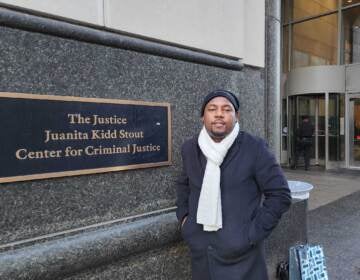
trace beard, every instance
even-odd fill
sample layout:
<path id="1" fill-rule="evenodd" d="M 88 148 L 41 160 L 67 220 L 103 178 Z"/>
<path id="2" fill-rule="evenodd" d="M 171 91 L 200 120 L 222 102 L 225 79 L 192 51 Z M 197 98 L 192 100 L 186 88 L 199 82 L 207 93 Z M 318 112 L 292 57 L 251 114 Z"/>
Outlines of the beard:
<path id="1" fill-rule="evenodd" d="M 234 123 L 231 130 L 229 131 L 215 131 L 212 129 L 207 131 L 209 135 L 214 141 L 218 142 L 222 140 L 228 135 L 231 133 L 235 126 L 236 121 Z"/>
<path id="2" fill-rule="evenodd" d="M 229 134 L 225 132 L 227 131 L 222 132 L 208 131 L 209 134 L 211 138 L 215 138 L 220 139 L 224 138 Z"/>

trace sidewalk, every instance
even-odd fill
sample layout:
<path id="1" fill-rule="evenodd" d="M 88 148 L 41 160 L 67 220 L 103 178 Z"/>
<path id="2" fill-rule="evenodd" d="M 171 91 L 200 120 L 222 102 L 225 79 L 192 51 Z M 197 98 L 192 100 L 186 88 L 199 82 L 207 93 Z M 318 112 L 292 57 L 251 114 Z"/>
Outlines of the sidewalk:
<path id="1" fill-rule="evenodd" d="M 360 172 L 336 172 L 316 171 L 290 170 L 284 169 L 288 180 L 299 180 L 308 182 L 314 185 L 314 190 L 311 192 L 309 201 L 308 232 L 309 242 L 323 245 L 324 247 L 330 280 L 356 280 L 360 279 Z"/>
<path id="2" fill-rule="evenodd" d="M 309 171 L 304 171 L 303 169 L 299 169 L 293 170 L 284 168 L 285 173 L 288 180 L 296 180 L 308 182 L 314 186 L 314 188 L 311 192 L 309 202 L 309 210 L 313 210 L 319 207 L 335 201 L 341 198 L 360 190 L 360 171 L 350 171 L 334 172 L 324 171 L 323 169 L 315 168 Z"/>

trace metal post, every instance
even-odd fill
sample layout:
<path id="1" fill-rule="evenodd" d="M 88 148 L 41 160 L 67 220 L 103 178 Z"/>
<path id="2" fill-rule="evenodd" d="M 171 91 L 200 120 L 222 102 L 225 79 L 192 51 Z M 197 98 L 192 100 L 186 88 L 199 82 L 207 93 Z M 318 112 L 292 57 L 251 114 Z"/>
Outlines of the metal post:
<path id="1" fill-rule="evenodd" d="M 329 115 L 329 94 L 327 91 L 325 94 L 325 169 L 328 169 L 329 165 L 329 133 L 328 129 Z"/>

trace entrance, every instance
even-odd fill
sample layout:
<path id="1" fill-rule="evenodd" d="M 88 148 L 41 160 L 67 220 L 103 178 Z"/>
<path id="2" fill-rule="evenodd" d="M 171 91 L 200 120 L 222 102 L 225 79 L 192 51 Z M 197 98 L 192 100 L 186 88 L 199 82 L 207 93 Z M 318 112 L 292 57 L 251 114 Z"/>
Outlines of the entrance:
<path id="1" fill-rule="evenodd" d="M 294 159 L 296 147 L 296 132 L 299 127 L 304 116 L 308 116 L 310 121 L 314 126 L 314 133 L 312 139 L 313 146 L 312 144 L 310 165 L 318 165 L 325 166 L 325 94 L 315 94 L 313 95 L 309 95 L 289 96 L 289 134 L 290 137 L 288 141 L 290 141 L 289 145 L 291 153 L 290 154 L 290 163 Z M 300 158 L 298 163 L 301 167 L 303 163 L 303 158 Z"/>
<path id="2" fill-rule="evenodd" d="M 349 100 L 349 141 L 350 139 L 349 148 L 350 151 L 349 156 L 349 163 L 350 167 L 360 167 L 360 95 L 353 95 Z"/>
<path id="3" fill-rule="evenodd" d="M 358 64 L 344 65 L 301 67 L 290 71 L 287 77 L 284 86 L 284 91 L 282 122 L 282 148 L 281 159 L 283 164 L 289 165 L 294 158 L 295 152 L 295 133 L 301 122 L 303 116 L 307 115 L 314 126 L 314 132 L 312 137 L 313 143 L 310 164 L 322 166 L 326 169 L 338 169 L 347 168 L 360 170 L 360 63 Z"/>
<path id="4" fill-rule="evenodd" d="M 312 147 L 310 157 L 310 165 L 322 166 L 328 169 L 344 167 L 345 159 L 345 98 L 344 94 L 334 93 L 323 93 L 321 94 L 308 94 L 289 96 L 288 100 L 289 104 L 289 137 L 288 142 L 290 154 L 289 163 L 293 161 L 296 149 L 296 132 L 300 125 L 304 116 L 308 116 L 310 121 L 314 127 L 314 132 L 312 138 Z M 353 107 L 356 113 L 359 114 L 358 123 L 360 130 L 360 96 L 354 103 Z M 360 138 L 359 141 L 353 143 L 353 149 L 358 149 L 360 158 Z M 360 159 L 354 160 L 354 164 L 360 165 Z M 299 165 L 303 164 L 303 158 L 300 158 Z M 353 133 L 357 133 L 356 128 Z"/>

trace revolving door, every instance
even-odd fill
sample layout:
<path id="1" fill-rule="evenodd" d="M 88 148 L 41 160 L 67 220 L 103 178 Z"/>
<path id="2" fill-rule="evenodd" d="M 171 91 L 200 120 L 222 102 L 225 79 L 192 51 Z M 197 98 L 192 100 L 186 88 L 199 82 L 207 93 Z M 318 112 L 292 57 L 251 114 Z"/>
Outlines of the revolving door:
<path id="1" fill-rule="evenodd" d="M 316 94 L 306 94 L 289 96 L 287 101 L 288 105 L 288 136 L 287 143 L 288 147 L 289 163 L 293 161 L 296 149 L 296 133 L 301 123 L 303 117 L 308 116 L 311 123 L 314 127 L 314 132 L 312 136 L 312 144 L 310 162 L 310 166 L 320 166 L 326 168 L 339 168 L 344 165 L 345 155 L 345 122 L 344 118 L 345 112 L 345 101 L 344 94 L 336 93 L 318 93 Z M 299 166 L 303 165 L 303 158 L 299 159 Z"/>

